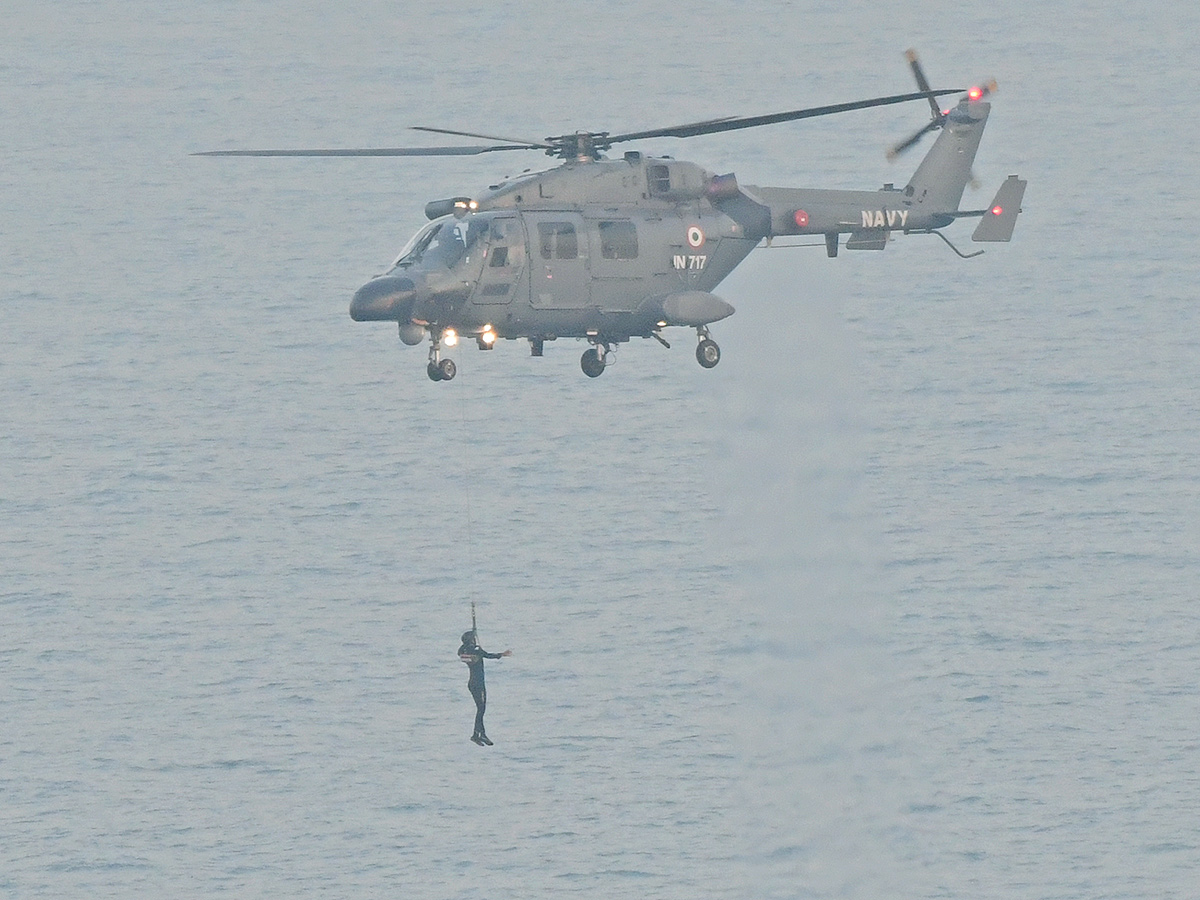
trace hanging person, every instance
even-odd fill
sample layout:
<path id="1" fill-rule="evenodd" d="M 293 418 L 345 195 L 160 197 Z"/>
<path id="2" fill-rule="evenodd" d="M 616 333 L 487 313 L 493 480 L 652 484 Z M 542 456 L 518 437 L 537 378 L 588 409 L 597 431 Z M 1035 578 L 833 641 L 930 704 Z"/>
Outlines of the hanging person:
<path id="1" fill-rule="evenodd" d="M 475 630 L 469 630 L 462 635 L 462 643 L 458 652 L 459 657 L 469 668 L 468 686 L 477 708 L 474 730 L 471 740 L 481 746 L 494 744 L 486 735 L 483 718 L 486 706 L 486 691 L 483 659 L 498 659 L 511 656 L 513 651 L 507 650 L 501 653 L 488 653 L 478 645 Z"/>

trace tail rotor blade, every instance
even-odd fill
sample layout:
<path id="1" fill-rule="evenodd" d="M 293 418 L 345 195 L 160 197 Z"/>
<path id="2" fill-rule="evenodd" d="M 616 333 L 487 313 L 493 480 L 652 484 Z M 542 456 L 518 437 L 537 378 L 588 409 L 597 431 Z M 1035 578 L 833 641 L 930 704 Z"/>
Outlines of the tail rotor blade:
<path id="1" fill-rule="evenodd" d="M 911 68 L 920 92 L 926 95 L 934 117 L 939 119 L 942 113 L 936 100 L 935 95 L 924 73 L 915 50 L 910 48 L 905 54 Z"/>
<path id="2" fill-rule="evenodd" d="M 939 118 L 928 123 L 905 140 L 891 147 L 887 152 L 887 159 L 893 160 L 919 142 L 926 134 L 938 129 L 943 125 L 943 118 L 939 113 Z"/>

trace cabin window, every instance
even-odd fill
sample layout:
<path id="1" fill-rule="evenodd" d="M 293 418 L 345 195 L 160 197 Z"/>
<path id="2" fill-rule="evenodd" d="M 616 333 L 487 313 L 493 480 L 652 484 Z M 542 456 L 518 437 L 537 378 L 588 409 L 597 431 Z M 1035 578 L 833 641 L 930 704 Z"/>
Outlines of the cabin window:
<path id="1" fill-rule="evenodd" d="M 627 221 L 600 221 L 599 230 L 601 246 L 601 254 L 604 259 L 636 259 L 638 255 L 638 248 L 636 228 L 633 222 Z"/>
<path id="2" fill-rule="evenodd" d="M 665 165 L 657 164 L 648 166 L 647 173 L 650 190 L 652 194 L 666 194 L 671 190 L 669 168 Z"/>
<path id="3" fill-rule="evenodd" d="M 538 224 L 540 243 L 540 251 L 543 259 L 578 259 L 578 242 L 574 225 L 568 222 L 544 222 Z"/>

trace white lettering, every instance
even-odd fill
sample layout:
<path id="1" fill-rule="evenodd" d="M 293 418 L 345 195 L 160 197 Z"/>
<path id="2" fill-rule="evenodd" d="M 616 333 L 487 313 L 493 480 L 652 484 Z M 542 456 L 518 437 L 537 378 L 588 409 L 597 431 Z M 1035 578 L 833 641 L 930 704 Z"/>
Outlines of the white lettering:
<path id="1" fill-rule="evenodd" d="M 686 269 L 688 257 L 684 255 L 673 255 L 673 267 L 678 270 Z"/>
<path id="2" fill-rule="evenodd" d="M 909 210 L 861 210 L 863 228 L 894 228 L 898 225 L 902 228 L 906 226 Z"/>

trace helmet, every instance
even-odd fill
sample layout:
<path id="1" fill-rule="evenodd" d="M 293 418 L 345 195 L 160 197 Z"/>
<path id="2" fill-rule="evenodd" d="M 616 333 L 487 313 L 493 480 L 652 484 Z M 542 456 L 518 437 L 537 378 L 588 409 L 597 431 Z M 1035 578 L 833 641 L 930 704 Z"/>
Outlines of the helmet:
<path id="1" fill-rule="evenodd" d="M 464 632 L 461 639 L 463 644 L 474 643 L 476 639 L 476 635 L 474 630 L 471 630 Z"/>

